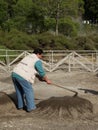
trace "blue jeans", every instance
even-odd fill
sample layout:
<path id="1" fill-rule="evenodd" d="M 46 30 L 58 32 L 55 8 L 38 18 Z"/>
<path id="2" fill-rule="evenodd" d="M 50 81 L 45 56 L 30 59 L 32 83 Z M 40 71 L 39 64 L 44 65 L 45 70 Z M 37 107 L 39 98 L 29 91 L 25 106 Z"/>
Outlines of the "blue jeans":
<path id="1" fill-rule="evenodd" d="M 17 106 L 19 109 L 24 107 L 25 105 L 27 107 L 27 111 L 30 111 L 36 109 L 35 103 L 34 100 L 34 94 L 33 89 L 31 83 L 24 79 L 19 79 L 15 77 L 12 77 L 13 82 L 15 87 L 16 93 L 17 98 L 18 102 Z"/>

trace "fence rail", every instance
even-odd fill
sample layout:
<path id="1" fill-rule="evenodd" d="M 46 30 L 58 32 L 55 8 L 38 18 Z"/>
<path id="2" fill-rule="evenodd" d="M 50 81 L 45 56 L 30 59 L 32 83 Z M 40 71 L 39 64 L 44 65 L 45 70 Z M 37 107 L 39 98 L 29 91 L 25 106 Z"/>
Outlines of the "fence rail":
<path id="1" fill-rule="evenodd" d="M 43 61 L 42 60 L 45 69 L 50 72 L 54 71 L 58 69 L 65 69 L 70 72 L 70 71 L 77 70 L 85 70 L 90 72 L 94 72 L 98 71 L 98 50 L 94 51 L 96 50 L 44 50 Z M 29 54 L 33 52 L 32 50 L 8 50 L 0 49 L 0 72 L 3 71 L 7 71 L 5 72 L 10 73 L 16 64 L 24 57 Z"/>

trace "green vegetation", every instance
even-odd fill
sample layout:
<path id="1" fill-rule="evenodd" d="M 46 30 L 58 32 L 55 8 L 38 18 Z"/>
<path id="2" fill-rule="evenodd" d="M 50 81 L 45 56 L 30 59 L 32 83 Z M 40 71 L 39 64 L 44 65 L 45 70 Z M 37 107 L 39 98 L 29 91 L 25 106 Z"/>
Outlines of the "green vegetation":
<path id="1" fill-rule="evenodd" d="M 93 5 L 90 4 L 92 0 L 87 1 L 85 0 L 33 0 L 0 0 L 0 49 L 6 48 L 10 49 L 29 50 L 30 50 L 36 47 L 40 47 L 44 49 L 79 49 L 94 50 L 98 49 L 98 26 L 97 22 L 98 18 L 97 13 L 98 15 L 98 2 L 97 0 L 93 0 L 93 4 Z M 83 19 L 91 21 L 91 23 L 89 24 L 83 24 Z M 89 11 L 88 9 L 89 6 Z"/>

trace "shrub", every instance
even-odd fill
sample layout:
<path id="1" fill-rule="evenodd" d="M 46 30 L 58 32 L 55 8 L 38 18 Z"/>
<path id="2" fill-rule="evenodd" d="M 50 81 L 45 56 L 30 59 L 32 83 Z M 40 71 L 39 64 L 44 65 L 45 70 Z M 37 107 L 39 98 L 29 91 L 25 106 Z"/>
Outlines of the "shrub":
<path id="1" fill-rule="evenodd" d="M 44 33 L 37 36 L 37 38 L 39 42 L 39 46 L 46 49 L 57 49 L 55 50 L 60 49 L 73 49 L 73 45 L 75 45 L 70 42 L 70 39 L 69 39 L 63 35 L 60 35 L 56 36 L 52 34 L 51 35 L 48 31 L 47 33 Z"/>
<path id="2" fill-rule="evenodd" d="M 30 49 L 32 48 L 36 46 L 34 45 L 38 42 L 34 39 L 35 38 L 30 35 L 26 34 L 26 33 L 15 30 L 13 30 L 9 32 L 6 36 L 6 40 L 5 44 L 8 48 L 13 49 L 17 49 L 24 50 L 27 49 L 25 50 Z"/>
<path id="3" fill-rule="evenodd" d="M 74 42 L 75 42 L 75 48 L 78 50 L 94 50 L 95 48 L 94 42 L 90 39 L 88 37 L 82 36 L 80 36 L 76 38 Z"/>

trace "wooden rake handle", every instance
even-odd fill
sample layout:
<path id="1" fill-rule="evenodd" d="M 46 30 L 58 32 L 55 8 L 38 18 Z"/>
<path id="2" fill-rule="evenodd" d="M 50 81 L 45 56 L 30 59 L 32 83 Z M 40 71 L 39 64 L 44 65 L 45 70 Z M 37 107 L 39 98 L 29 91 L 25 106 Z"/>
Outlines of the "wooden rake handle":
<path id="1" fill-rule="evenodd" d="M 78 92 L 75 91 L 68 88 L 63 87 L 63 86 L 53 83 L 51 84 L 53 85 L 60 88 L 65 89 L 74 93 L 75 93 L 74 97 L 78 95 Z"/>

